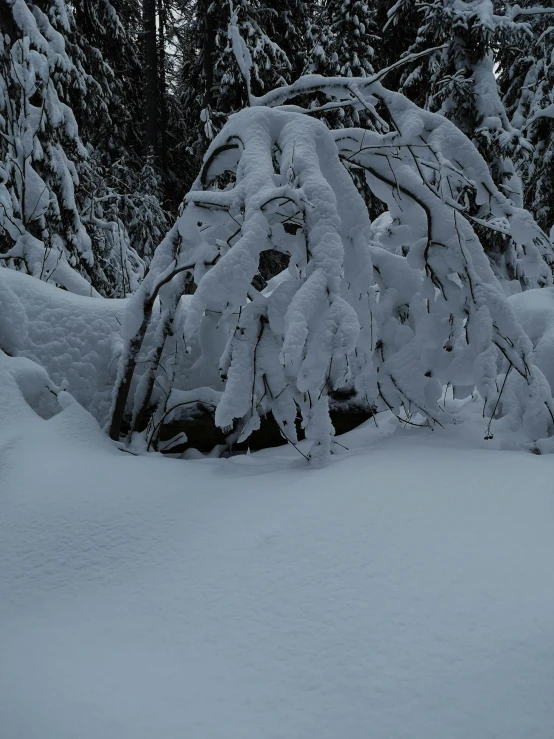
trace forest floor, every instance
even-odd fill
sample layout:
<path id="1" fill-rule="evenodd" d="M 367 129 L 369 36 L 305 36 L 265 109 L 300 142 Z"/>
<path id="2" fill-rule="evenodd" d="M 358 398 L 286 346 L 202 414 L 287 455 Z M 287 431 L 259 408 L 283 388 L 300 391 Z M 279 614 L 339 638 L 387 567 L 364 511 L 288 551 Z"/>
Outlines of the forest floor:
<path id="1" fill-rule="evenodd" d="M 173 460 L 154 455 L 135 457 L 115 450 L 85 411 L 75 403 L 47 422 L 28 412 L 15 423 L 7 411 L 0 421 L 0 733 L 3 739 L 519 739 L 552 739 L 554 723 L 554 533 L 554 457 L 488 449 L 467 423 L 441 432 L 401 428 L 385 417 L 377 430 L 370 422 L 340 440 L 350 447 L 326 469 L 312 469 L 288 447 L 231 459 Z"/>

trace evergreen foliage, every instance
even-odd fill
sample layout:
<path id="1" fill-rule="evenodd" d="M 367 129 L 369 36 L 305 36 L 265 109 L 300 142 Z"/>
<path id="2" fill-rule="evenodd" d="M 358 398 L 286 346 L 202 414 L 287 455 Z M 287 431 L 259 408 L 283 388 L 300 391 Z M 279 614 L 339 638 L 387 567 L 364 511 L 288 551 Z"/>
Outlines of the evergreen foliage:
<path id="1" fill-rule="evenodd" d="M 2 260 L 43 279 L 51 280 L 69 289 L 88 290 L 83 274 L 93 278 L 95 267 L 91 241 L 83 225 L 74 190 L 79 185 L 78 167 L 87 159 L 88 154 L 79 136 L 77 122 L 69 101 L 69 90 L 79 90 L 84 97 L 89 87 L 89 79 L 80 65 L 76 65 L 68 52 L 63 35 L 73 34 L 74 24 L 68 8 L 62 1 L 49 8 L 18 0 L 8 0 L 2 7 L 0 46 L 0 217 Z"/>
<path id="2" fill-rule="evenodd" d="M 444 48 L 425 59 L 403 79 L 402 86 L 411 99 L 426 109 L 440 112 L 451 120 L 474 142 L 489 165 L 494 181 L 517 206 L 522 204 L 521 184 L 515 170 L 518 159 L 526 154 L 530 148 L 521 131 L 513 127 L 507 116 L 498 87 L 495 72 L 494 49 L 502 45 L 519 43 L 526 37 L 527 27 L 512 15 L 510 5 L 504 4 L 504 12 L 498 15 L 490 0 L 469 0 L 463 3 L 456 0 L 436 0 L 421 5 L 421 21 L 416 40 L 409 50 L 415 52 L 444 44 Z"/>
<path id="3" fill-rule="evenodd" d="M 538 12 L 537 3 L 526 1 L 521 3 L 523 10 L 534 11 L 525 17 L 527 31 L 521 43 L 502 46 L 497 56 L 500 71 L 499 83 L 505 107 L 513 127 L 523 131 L 532 148 L 531 152 L 518 166 L 523 181 L 525 206 L 532 212 L 545 230 L 551 229 L 554 223 L 554 13 Z M 546 10 L 554 11 L 554 3 L 543 3 Z"/>
<path id="4" fill-rule="evenodd" d="M 0 141 L 2 257 L 3 262 L 73 291 L 121 297 L 135 289 L 145 270 L 141 255 L 147 258 L 166 227 L 166 217 L 151 183 L 146 184 L 140 149 L 137 91 L 140 87 L 136 48 L 109 0 L 98 3 L 40 3 L 12 0 L 3 6 L 1 87 L 2 137 Z M 124 53 L 118 66 L 117 46 Z"/>
<path id="5" fill-rule="evenodd" d="M 299 71 L 302 53 L 296 46 L 302 35 L 302 28 L 292 22 L 293 13 L 299 12 L 302 20 L 305 16 L 305 4 L 295 0 L 270 6 L 259 1 L 244 0 L 212 2 L 208 0 L 198 0 L 182 42 L 187 46 L 179 89 L 180 102 L 185 115 L 186 147 L 189 154 L 190 182 L 193 180 L 207 146 L 224 124 L 230 115 L 248 105 L 249 91 L 258 94 L 290 80 Z M 251 74 L 247 82 L 238 59 L 245 55 L 251 58 Z M 236 44 L 243 45 L 238 58 L 235 53 Z"/>

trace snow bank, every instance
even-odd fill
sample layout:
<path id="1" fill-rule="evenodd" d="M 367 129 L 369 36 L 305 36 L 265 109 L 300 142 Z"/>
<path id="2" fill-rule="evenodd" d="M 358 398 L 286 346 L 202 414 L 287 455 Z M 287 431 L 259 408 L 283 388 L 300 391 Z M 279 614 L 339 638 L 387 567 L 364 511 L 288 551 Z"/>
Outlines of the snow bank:
<path id="1" fill-rule="evenodd" d="M 19 354 L 32 360 L 44 368 L 54 383 L 59 386 L 64 383 L 73 396 L 102 423 L 106 422 L 110 401 L 110 396 L 115 378 L 118 353 L 121 349 L 121 318 L 126 301 L 83 297 L 62 290 L 52 285 L 12 270 L 0 269 L 0 295 L 10 291 L 18 297 L 17 305 L 26 313 L 26 322 L 21 325 L 19 313 L 17 325 L 12 321 L 8 323 L 16 334 L 25 328 L 26 333 L 21 335 L 17 348 Z M 1 318 L 7 318 L 4 310 Z"/>
<path id="2" fill-rule="evenodd" d="M 511 296 L 509 301 L 516 314 L 519 321 L 532 342 L 534 350 L 534 358 L 537 365 L 542 371 L 549 383 L 551 388 L 554 389 L 554 288 L 543 288 L 530 290 Z"/>
<path id="3" fill-rule="evenodd" d="M 16 424 L 0 422 L 0 558 L 0 722 L 4 739 L 153 739 L 304 739 L 371 738 L 436 739 L 551 739 L 554 722 L 554 655 L 552 651 L 554 458 L 471 448 L 465 439 L 478 438 L 468 426 L 453 426 L 440 434 L 421 429 L 401 431 L 395 419 L 354 432 L 346 442 L 353 451 L 324 470 L 311 470 L 288 449 L 225 460 L 181 461 L 126 455 L 111 447 L 86 412 L 74 403 L 47 422 L 28 414 Z"/>

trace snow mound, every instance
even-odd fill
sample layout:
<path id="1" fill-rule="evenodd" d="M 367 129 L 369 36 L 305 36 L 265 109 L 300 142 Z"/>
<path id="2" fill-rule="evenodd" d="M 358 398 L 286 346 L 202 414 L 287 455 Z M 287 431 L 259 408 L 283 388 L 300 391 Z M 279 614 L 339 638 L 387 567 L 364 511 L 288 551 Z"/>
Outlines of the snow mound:
<path id="1" fill-rule="evenodd" d="M 17 353 L 35 362 L 42 367 L 57 386 L 64 384 L 78 402 L 95 416 L 100 423 L 106 422 L 116 372 L 117 356 L 121 349 L 121 318 L 126 301 L 78 296 L 14 270 L 0 269 L 0 296 L 8 296 L 5 312 L 0 298 L 4 331 L 11 334 L 4 339 L 9 345 L 6 351 L 17 348 Z M 14 315 L 14 320 L 9 320 L 8 306 Z M 0 347 L 4 345 L 0 334 Z"/>
<path id="2" fill-rule="evenodd" d="M 537 365 L 542 371 L 549 383 L 551 388 L 554 389 L 554 288 L 543 288 L 530 290 L 511 296 L 509 300 L 524 330 L 531 340 L 534 348 L 534 358 Z"/>

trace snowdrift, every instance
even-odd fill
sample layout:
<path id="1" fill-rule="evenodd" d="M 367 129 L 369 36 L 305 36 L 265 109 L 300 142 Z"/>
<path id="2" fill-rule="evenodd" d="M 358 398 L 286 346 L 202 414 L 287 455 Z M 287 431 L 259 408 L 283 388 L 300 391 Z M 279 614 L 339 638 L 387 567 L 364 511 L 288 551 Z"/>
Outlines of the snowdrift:
<path id="1" fill-rule="evenodd" d="M 18 345 L 14 347 L 19 355 L 35 362 L 46 371 L 54 385 L 66 388 L 83 407 L 92 413 L 99 423 L 104 424 L 107 420 L 115 374 L 114 364 L 121 349 L 121 319 L 126 301 L 79 296 L 19 272 L 0 268 L 0 294 L 11 290 L 17 297 L 26 317 L 22 322 L 18 313 L 10 322 L 8 312 L 3 313 L 0 322 L 0 331 L 10 331 L 18 336 Z M 0 335 L 0 347 L 5 346 Z"/>
<path id="2" fill-rule="evenodd" d="M 554 722 L 554 660 L 552 655 L 554 459 L 515 452 L 508 454 L 477 448 L 480 408 L 474 402 L 476 420 L 441 431 L 402 429 L 393 417 L 350 434 L 345 443 L 354 451 L 322 470 L 309 469 L 291 448 L 222 460 L 178 461 L 151 455 L 136 458 L 115 449 L 84 410 L 74 403 L 48 421 L 20 408 L 9 419 L 0 412 L 0 624 L 0 726 L 3 739 L 153 739 L 306 739 L 369 738 L 440 739 L 551 739 Z"/>

